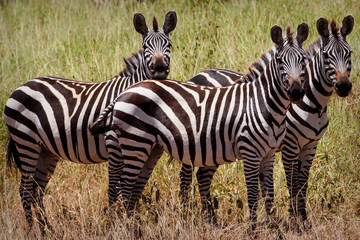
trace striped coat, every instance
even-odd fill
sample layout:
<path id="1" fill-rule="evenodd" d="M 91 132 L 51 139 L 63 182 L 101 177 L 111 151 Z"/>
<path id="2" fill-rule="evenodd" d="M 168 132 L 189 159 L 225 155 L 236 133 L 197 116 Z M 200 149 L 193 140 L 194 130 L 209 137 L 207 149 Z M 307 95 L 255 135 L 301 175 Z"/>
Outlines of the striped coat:
<path id="1" fill-rule="evenodd" d="M 106 109 L 95 122 L 91 129 L 94 134 L 103 133 L 110 130 L 116 132 L 119 142 L 123 159 L 123 167 L 121 189 L 121 193 L 130 214 L 158 159 L 164 150 L 176 159 L 184 163 L 196 166 L 215 166 L 232 162 L 238 159 L 244 159 L 245 170 L 248 189 L 248 197 L 252 221 L 256 218 L 256 205 L 259 193 L 257 179 L 259 172 L 264 175 L 262 186 L 263 192 L 267 193 L 267 184 L 272 181 L 272 173 L 263 171 L 262 167 L 272 163 L 267 161 L 280 144 L 285 132 L 284 118 L 291 101 L 295 102 L 301 100 L 303 91 L 301 87 L 305 68 L 305 53 L 299 45 L 307 38 L 308 26 L 304 23 L 299 26 L 298 35 L 294 39 L 289 28 L 284 39 L 280 27 L 274 26 L 271 32 L 272 38 L 277 46 L 276 60 L 272 61 L 257 81 L 220 88 L 201 87 L 193 84 L 167 80 L 163 81 L 144 81 L 129 88 L 118 97 L 113 106 Z"/>
<path id="2" fill-rule="evenodd" d="M 144 17 L 138 13 L 134 15 L 134 27 L 143 37 L 143 49 L 136 53 L 132 57 L 125 59 L 126 67 L 120 74 L 107 81 L 96 83 L 83 82 L 55 77 L 40 77 L 29 81 L 14 91 L 7 101 L 4 112 L 5 121 L 9 131 L 8 162 L 14 160 L 21 171 L 20 194 L 29 230 L 32 225 L 32 216 L 31 205 L 36 211 L 37 219 L 42 230 L 48 225 L 43 204 L 44 190 L 54 171 L 59 158 L 86 164 L 103 162 L 108 160 L 108 153 L 106 149 L 104 136 L 94 136 L 89 133 L 88 128 L 103 109 L 125 89 L 133 84 L 150 78 L 165 79 L 169 73 L 170 61 L 170 50 L 171 42 L 168 35 L 176 26 L 176 13 L 172 11 L 166 15 L 163 28 L 159 29 L 156 19 L 153 20 L 153 29 L 149 30 Z M 109 165 L 109 182 L 117 173 Z M 114 189 L 109 189 L 109 202 L 113 194 Z"/>
<path id="3" fill-rule="evenodd" d="M 321 37 L 309 46 L 307 52 L 312 60 L 307 66 L 305 82 L 305 96 L 301 103 L 297 104 L 291 104 L 286 116 L 286 120 L 287 132 L 280 148 L 282 152 L 282 157 L 291 198 L 290 211 L 293 216 L 301 216 L 302 221 L 307 218 L 306 210 L 305 206 L 308 175 L 318 142 L 326 131 L 328 125 L 327 108 L 327 104 L 334 89 L 339 96 L 347 96 L 351 88 L 351 83 L 348 78 L 351 70 L 351 49 L 349 45 L 346 41 L 346 36 L 351 33 L 354 22 L 352 16 L 344 17 L 342 29 L 338 28 L 333 20 L 328 28 L 328 24 L 326 19 L 320 18 L 318 21 L 318 31 Z M 272 49 L 260 57 L 262 58 L 250 68 L 249 74 L 245 75 L 241 73 L 225 69 L 209 69 L 197 75 L 190 80 L 195 83 L 210 86 L 225 85 L 234 84 L 238 78 L 233 76 L 241 76 L 241 81 L 254 81 L 253 75 L 262 72 L 273 56 L 274 51 Z M 204 206 L 210 213 L 210 216 L 214 214 L 211 202 L 210 191 L 210 183 L 217 168 L 199 168 L 197 175 Z M 180 175 L 183 202 L 186 202 L 189 187 L 192 177 L 192 167 L 189 165 L 183 165 Z M 222 79 L 231 78 L 227 83 Z"/>

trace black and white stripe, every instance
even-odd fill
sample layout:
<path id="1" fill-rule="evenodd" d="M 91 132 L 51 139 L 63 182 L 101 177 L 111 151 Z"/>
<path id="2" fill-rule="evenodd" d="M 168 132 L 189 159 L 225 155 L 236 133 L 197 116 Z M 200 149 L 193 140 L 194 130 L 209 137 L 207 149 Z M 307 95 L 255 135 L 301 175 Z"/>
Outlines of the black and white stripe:
<path id="1" fill-rule="evenodd" d="M 271 36 L 277 47 L 276 57 L 272 60 L 258 80 L 247 83 L 235 84 L 229 87 L 219 88 L 204 87 L 193 84 L 167 80 L 163 81 L 144 81 L 133 86 L 124 91 L 117 99 L 113 106 L 104 111 L 91 127 L 91 131 L 96 135 L 111 130 L 116 133 L 123 158 L 123 167 L 120 188 L 128 210 L 130 214 L 163 150 L 178 160 L 188 165 L 213 167 L 243 159 L 248 190 L 248 197 L 251 219 L 256 219 L 256 211 L 258 196 L 258 178 L 260 173 L 263 177 L 261 178 L 262 193 L 267 194 L 268 184 L 272 184 L 272 172 L 265 172 L 264 166 L 273 165 L 269 161 L 279 146 L 285 133 L 285 115 L 291 99 L 295 102 L 301 100 L 303 91 L 302 86 L 305 69 L 305 53 L 299 45 L 307 38 L 308 28 L 306 23 L 302 23 L 299 27 L 298 35 L 294 39 L 288 27 L 285 39 L 283 38 L 281 28 L 277 26 L 272 27 Z M 107 122 L 109 114 L 111 121 Z"/>
<path id="2" fill-rule="evenodd" d="M 165 79 L 169 73 L 170 61 L 170 50 L 171 42 L 168 35 L 176 27 L 176 13 L 172 11 L 166 15 L 163 28 L 159 29 L 155 17 L 153 21 L 153 29 L 149 30 L 144 17 L 137 12 L 134 16 L 134 27 L 143 37 L 143 48 L 129 58 L 125 59 L 126 67 L 120 74 L 107 81 L 96 83 L 83 82 L 55 77 L 39 77 L 27 82 L 12 93 L 6 104 L 4 113 L 9 132 L 7 156 L 10 163 L 14 159 L 22 174 L 21 179 L 20 194 L 29 229 L 32 225 L 32 217 L 31 204 L 37 211 L 37 218 L 42 229 L 47 225 L 43 203 L 44 190 L 54 171 L 57 163 L 60 158 L 66 159 L 74 162 L 87 164 L 104 162 L 108 160 L 108 152 L 105 147 L 104 136 L 94 136 L 89 133 L 88 127 L 104 108 L 120 94 L 123 90 L 136 83 L 150 78 L 159 79 Z M 109 181 L 117 173 L 109 165 Z"/>
<path id="3" fill-rule="evenodd" d="M 277 48 L 274 46 L 266 52 L 262 54 L 260 58 L 250 66 L 247 74 L 227 69 L 220 69 L 218 68 L 205 70 L 190 79 L 189 82 L 204 86 L 215 87 L 220 87 L 229 86 L 235 83 L 244 83 L 254 81 L 259 78 L 275 55 Z M 216 221 L 214 209 L 211 203 L 210 188 L 213 176 L 218 168 L 216 167 L 200 167 L 196 174 L 200 193 L 202 200 L 203 210 L 207 211 L 207 217 L 211 218 L 211 221 Z M 194 167 L 183 163 L 180 172 L 180 187 L 181 203 L 186 204 L 188 200 L 188 196 L 193 175 Z"/>
<path id="4" fill-rule="evenodd" d="M 297 104 L 291 104 L 287 113 L 286 120 L 287 132 L 283 141 L 281 148 L 286 175 L 291 198 L 290 211 L 293 215 L 300 215 L 303 221 L 307 218 L 305 205 L 307 184 L 309 171 L 316 149 L 317 144 L 327 129 L 328 124 L 327 111 L 327 104 L 332 93 L 335 87 L 337 93 L 341 96 L 347 96 L 351 88 L 351 82 L 347 79 L 350 77 L 351 65 L 351 49 L 349 45 L 346 41 L 346 36 L 351 32 L 354 22 L 352 16 L 347 16 L 343 21 L 343 28 L 337 29 L 334 20 L 331 24 L 329 31 L 327 20 L 320 18 L 318 21 L 318 28 L 321 38 L 312 43 L 306 51 L 312 60 L 307 66 L 305 84 L 305 95 L 301 103 Z M 236 78 L 231 77 L 236 74 L 240 76 L 244 74 L 224 69 L 219 74 L 217 69 L 209 69 L 197 75 L 191 79 L 192 82 L 209 86 L 220 84 L 226 86 L 236 83 Z M 213 215 L 213 209 L 211 204 L 210 189 L 211 180 L 217 168 L 199 168 L 197 175 L 200 191 L 205 208 Z M 180 173 L 182 201 L 186 203 L 189 186 L 192 180 L 192 166 L 184 164 Z M 266 66 L 273 55 L 271 50 L 262 56 L 258 63 L 252 65 L 249 74 L 241 78 L 252 82 L 252 73 L 264 71 L 262 66 Z M 233 82 L 226 83 L 221 79 L 226 78 L 231 78 Z"/>
<path id="5" fill-rule="evenodd" d="M 351 47 L 346 41 L 346 36 L 351 33 L 354 23 L 354 18 L 350 15 L 343 19 L 343 24 L 341 28 L 336 27 L 335 21 L 331 20 L 329 28 L 327 19 L 321 18 L 317 21 L 317 29 L 320 35 L 320 39 L 311 46 L 309 51 L 320 48 L 307 66 L 305 86 L 305 95 L 302 101 L 297 105 L 291 105 L 286 118 L 287 132 L 281 147 L 282 157 L 291 199 L 290 212 L 293 216 L 299 216 L 303 221 L 307 219 L 306 206 L 306 195 L 309 172 L 316 150 L 318 142 L 322 137 L 326 131 L 329 122 L 327 115 L 327 105 L 334 90 L 339 96 L 344 97 L 348 95 L 351 89 L 352 85 L 349 79 L 351 70 Z"/>

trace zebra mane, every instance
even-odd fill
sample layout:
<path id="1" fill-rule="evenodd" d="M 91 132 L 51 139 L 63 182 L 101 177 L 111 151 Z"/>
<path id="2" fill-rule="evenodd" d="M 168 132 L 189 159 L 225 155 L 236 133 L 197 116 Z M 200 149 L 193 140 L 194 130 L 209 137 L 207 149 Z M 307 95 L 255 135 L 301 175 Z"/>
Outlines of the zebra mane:
<path id="1" fill-rule="evenodd" d="M 124 58 L 124 61 L 126 65 L 124 69 L 119 73 L 119 76 L 124 77 L 129 77 L 133 76 L 136 72 L 136 71 L 142 63 L 143 50 L 142 49 L 137 52 L 138 53 L 133 53 L 131 57 L 127 58 Z"/>
<path id="2" fill-rule="evenodd" d="M 336 26 L 336 23 L 334 19 L 332 19 L 330 23 L 330 27 L 332 34 L 335 38 L 338 38 L 338 35 L 339 27 Z"/>
<path id="3" fill-rule="evenodd" d="M 316 53 L 320 51 L 322 43 L 322 39 L 320 36 L 319 38 L 311 43 L 310 44 L 306 50 L 305 51 L 309 58 L 310 58 L 316 55 Z"/>
<path id="4" fill-rule="evenodd" d="M 157 20 L 154 16 L 153 19 L 153 29 L 156 33 L 158 30 L 158 25 Z"/>
<path id="5" fill-rule="evenodd" d="M 271 47 L 267 52 L 263 53 L 257 61 L 251 64 L 251 65 L 246 76 L 242 77 L 239 80 L 235 81 L 239 83 L 243 82 L 247 82 L 255 80 L 259 77 L 268 65 L 274 56 L 276 52 L 277 51 L 275 46 Z M 294 32 L 291 29 L 289 25 L 286 29 L 286 37 L 289 44 L 293 44 L 293 36 Z"/>
<path id="6" fill-rule="evenodd" d="M 287 26 L 286 31 L 286 36 L 289 44 L 292 45 L 293 43 L 293 36 L 294 32 L 292 31 L 291 30 L 290 26 Z"/>
<path id="7" fill-rule="evenodd" d="M 266 52 L 262 54 L 258 60 L 251 64 L 251 65 L 248 70 L 249 70 L 245 77 L 243 78 L 241 78 L 239 82 L 250 80 L 251 81 L 257 79 L 265 69 L 268 64 L 269 64 L 271 60 L 274 56 L 276 51 L 276 47 L 274 46 L 271 48 Z"/>

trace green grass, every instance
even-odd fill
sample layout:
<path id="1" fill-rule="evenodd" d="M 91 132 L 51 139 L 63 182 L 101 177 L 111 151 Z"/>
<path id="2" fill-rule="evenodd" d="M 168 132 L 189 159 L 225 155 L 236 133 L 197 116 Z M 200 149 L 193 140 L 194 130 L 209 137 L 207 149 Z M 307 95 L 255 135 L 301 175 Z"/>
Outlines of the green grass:
<path id="1" fill-rule="evenodd" d="M 246 72 L 252 62 L 273 45 L 270 38 L 270 27 L 276 23 L 284 29 L 289 25 L 294 29 L 303 21 L 308 22 L 310 29 L 309 39 L 305 43 L 305 47 L 318 36 L 315 26 L 319 17 L 334 18 L 339 24 L 348 13 L 355 17 L 355 28 L 347 38 L 354 51 L 352 58 L 353 68 L 351 76 L 353 87 L 351 95 L 344 99 L 334 95 L 328 105 L 330 124 L 327 132 L 319 144 L 310 176 L 307 206 L 312 229 L 301 236 L 297 235 L 281 226 L 280 230 L 288 239 L 360 239 L 360 233 L 360 71 L 360 6 L 357 1 L 240 1 L 134 1 L 128 0 L 97 4 L 93 1 L 2 0 L 0 4 L 0 171 L 0 239 L 22 239 L 26 237 L 25 219 L 18 194 L 20 173 L 7 168 L 5 161 L 5 145 L 7 130 L 3 120 L 3 108 L 10 94 L 23 83 L 37 76 L 52 75 L 86 81 L 103 81 L 117 74 L 124 66 L 122 57 L 128 57 L 141 48 L 141 36 L 133 29 L 132 20 L 134 12 L 142 12 L 151 27 L 151 17 L 156 16 L 161 25 L 168 10 L 176 10 L 179 24 L 170 37 L 173 43 L 170 78 L 185 81 L 201 71 L 213 67 L 222 67 Z M 165 155 L 156 167 L 144 193 L 148 200 L 143 202 L 139 215 L 143 239 L 237 239 L 246 238 L 248 212 L 245 182 L 241 163 L 221 166 L 214 178 L 212 190 L 220 205 L 216 211 L 221 226 L 215 227 L 203 222 L 199 215 L 199 191 L 192 192 L 190 214 L 184 213 L 179 203 L 179 162 L 168 163 Z M 107 200 L 107 164 L 85 166 L 62 160 L 58 165 L 54 175 L 46 190 L 45 203 L 49 219 L 56 233 L 48 238 L 81 239 L 111 237 L 123 239 L 135 238 L 137 221 L 133 219 L 121 221 L 106 212 Z M 274 175 L 275 183 L 275 206 L 279 217 L 287 221 L 288 197 L 281 161 L 277 158 Z M 258 229 L 260 238 L 276 238 L 277 232 L 261 225 Z M 265 221 L 264 206 L 260 204 L 258 221 Z M 36 224 L 29 238 L 40 238 Z"/>

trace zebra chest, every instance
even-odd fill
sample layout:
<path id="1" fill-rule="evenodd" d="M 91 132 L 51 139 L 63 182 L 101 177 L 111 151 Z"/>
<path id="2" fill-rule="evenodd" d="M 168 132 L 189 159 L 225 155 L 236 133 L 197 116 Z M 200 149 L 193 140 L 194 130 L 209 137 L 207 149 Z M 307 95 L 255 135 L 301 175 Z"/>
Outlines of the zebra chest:
<path id="1" fill-rule="evenodd" d="M 292 132 L 296 132 L 296 134 L 300 144 L 301 139 L 304 139 L 305 143 L 308 140 L 320 140 L 326 131 L 328 124 L 328 119 L 326 111 L 321 114 L 318 112 L 311 112 L 305 111 L 295 105 L 296 106 L 292 106 L 291 111 L 288 112 L 287 117 L 287 128 L 291 130 Z"/>
<path id="2" fill-rule="evenodd" d="M 243 159 L 244 156 L 248 156 L 252 155 L 261 158 L 269 154 L 269 152 L 280 147 L 280 145 L 285 135 L 286 131 L 286 127 L 285 123 L 279 125 L 273 124 L 269 124 L 264 121 L 261 128 L 260 125 L 252 125 L 245 121 L 242 124 L 237 136 L 235 155 L 236 155 L 238 159 Z"/>

